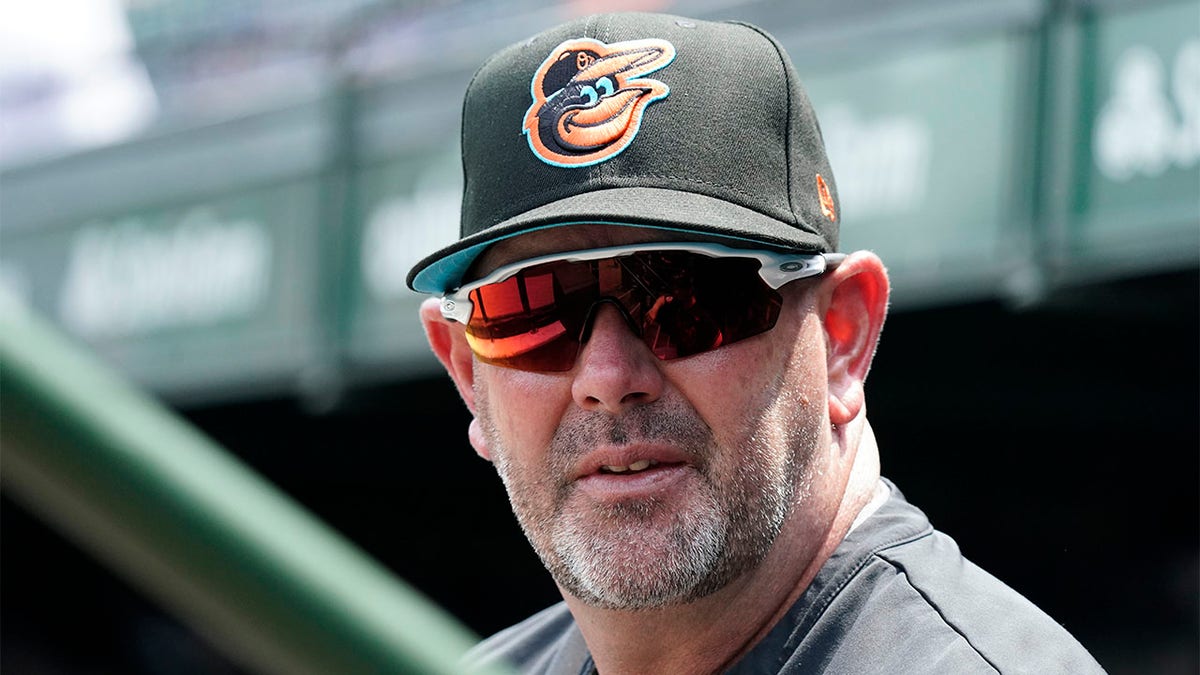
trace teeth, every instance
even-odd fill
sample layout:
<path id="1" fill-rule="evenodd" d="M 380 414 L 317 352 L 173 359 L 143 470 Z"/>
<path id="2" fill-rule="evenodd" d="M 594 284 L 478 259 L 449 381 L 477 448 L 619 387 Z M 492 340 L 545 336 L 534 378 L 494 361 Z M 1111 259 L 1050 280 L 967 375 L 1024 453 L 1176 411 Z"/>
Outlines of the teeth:
<path id="1" fill-rule="evenodd" d="M 606 472 L 613 473 L 638 472 L 659 465 L 657 460 L 645 459 L 633 463 L 627 466 L 619 465 L 604 465 L 600 468 Z"/>

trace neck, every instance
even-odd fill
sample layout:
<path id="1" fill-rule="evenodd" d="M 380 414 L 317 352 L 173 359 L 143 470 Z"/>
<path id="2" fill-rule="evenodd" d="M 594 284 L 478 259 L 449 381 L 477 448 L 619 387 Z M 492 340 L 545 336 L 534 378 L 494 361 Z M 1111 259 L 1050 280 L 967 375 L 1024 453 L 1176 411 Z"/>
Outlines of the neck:
<path id="1" fill-rule="evenodd" d="M 823 505 L 817 498 L 799 503 L 772 548 L 760 564 L 715 593 L 690 603 L 649 610 L 610 610 L 593 607 L 564 592 L 567 603 L 585 639 L 599 672 L 605 675 L 632 673 L 714 673 L 724 671 L 753 648 L 789 611 L 848 532 L 857 514 L 870 501 L 879 477 L 878 457 L 872 432 L 864 419 L 861 424 L 838 432 L 833 446 L 855 448 L 846 459 L 853 464 L 841 473 L 841 485 L 814 486 L 813 495 L 831 487 L 836 498 Z"/>

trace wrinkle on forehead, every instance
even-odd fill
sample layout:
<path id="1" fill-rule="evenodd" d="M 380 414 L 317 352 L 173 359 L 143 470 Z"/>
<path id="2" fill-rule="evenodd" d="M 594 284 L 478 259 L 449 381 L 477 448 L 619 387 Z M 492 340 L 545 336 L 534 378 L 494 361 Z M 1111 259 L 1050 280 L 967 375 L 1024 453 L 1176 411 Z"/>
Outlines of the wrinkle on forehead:
<path id="1" fill-rule="evenodd" d="M 728 239 L 681 231 L 646 227 L 605 224 L 580 224 L 562 226 L 539 230 L 502 240 L 489 247 L 474 262 L 465 279 L 478 279 L 503 265 L 548 254 L 651 242 L 714 242 L 730 244 Z"/>

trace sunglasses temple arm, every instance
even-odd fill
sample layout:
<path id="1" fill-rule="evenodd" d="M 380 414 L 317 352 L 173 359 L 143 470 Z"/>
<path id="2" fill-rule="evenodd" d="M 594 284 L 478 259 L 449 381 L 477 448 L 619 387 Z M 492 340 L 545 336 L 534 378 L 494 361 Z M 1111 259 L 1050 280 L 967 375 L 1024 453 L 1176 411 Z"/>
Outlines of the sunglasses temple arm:
<path id="1" fill-rule="evenodd" d="M 820 275 L 835 267 L 845 259 L 847 255 L 840 253 L 826 253 L 797 256 L 773 256 L 763 260 L 759 273 L 765 282 L 775 290 L 792 281 Z"/>
<path id="2" fill-rule="evenodd" d="M 465 298 L 458 298 L 453 295 L 446 295 L 441 299 L 440 304 L 441 312 L 444 318 L 455 321 L 462 324 L 468 323 L 473 309 L 473 303 L 469 300 Z"/>

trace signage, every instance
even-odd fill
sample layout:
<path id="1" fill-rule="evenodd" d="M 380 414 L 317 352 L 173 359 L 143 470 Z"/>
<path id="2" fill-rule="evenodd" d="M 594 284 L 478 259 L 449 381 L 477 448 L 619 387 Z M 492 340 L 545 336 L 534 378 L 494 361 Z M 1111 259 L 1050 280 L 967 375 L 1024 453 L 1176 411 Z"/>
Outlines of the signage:
<path id="1" fill-rule="evenodd" d="M 937 49 L 890 54 L 843 68 L 833 67 L 801 75 L 821 123 L 842 206 L 841 250 L 870 249 L 879 254 L 892 273 L 898 305 L 933 295 L 969 293 L 964 281 L 982 288 L 992 287 L 1016 251 L 1011 248 L 1011 222 L 1017 213 L 1010 197 L 1017 161 L 1015 137 L 1019 112 L 1026 103 L 1018 76 L 1025 38 L 1004 35 L 940 44 Z"/>
<path id="2" fill-rule="evenodd" d="M 94 339 L 136 335 L 175 327 L 212 325 L 226 320 L 243 319 L 262 310 L 269 288 L 272 260 L 272 243 L 263 223 L 255 220 L 223 220 L 206 205 L 184 210 L 177 221 L 163 226 L 144 216 L 130 216 L 110 222 L 93 221 L 71 234 L 64 280 L 58 297 L 58 316 L 64 325 L 83 338 Z"/>
<path id="3" fill-rule="evenodd" d="M 418 319 L 418 307 L 424 296 L 408 289 L 406 283 L 407 272 L 424 256 L 458 238 L 461 195 L 461 177 L 457 142 L 449 141 L 435 150 L 414 150 L 361 170 L 358 174 L 360 200 L 357 211 L 362 214 L 361 236 L 352 248 L 358 253 L 356 271 L 347 276 L 346 282 L 352 284 L 347 350 L 350 363 L 377 372 L 379 365 L 387 364 L 410 373 L 437 366 L 425 342 L 423 330 Z"/>
<path id="4" fill-rule="evenodd" d="M 5 232 L 0 255 L 0 279 L 9 297 L 56 320 L 66 330 L 90 345 L 100 356 L 157 392 L 175 396 L 226 396 L 240 388 L 293 381 L 315 353 L 316 256 L 318 193 L 315 178 L 176 206 L 136 211 L 109 218 L 93 218 L 80 223 Z"/>
<path id="5" fill-rule="evenodd" d="M 1193 265 L 1200 256 L 1200 6 L 1190 1 L 1100 14 L 1085 28 L 1091 48 L 1088 77 L 1081 106 L 1083 123 L 1078 135 L 1071 226 L 1066 243 L 1066 254 L 1084 264 L 1103 258 L 1136 258 L 1158 266 L 1174 261 Z"/>

